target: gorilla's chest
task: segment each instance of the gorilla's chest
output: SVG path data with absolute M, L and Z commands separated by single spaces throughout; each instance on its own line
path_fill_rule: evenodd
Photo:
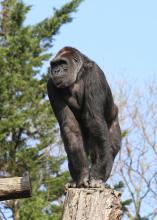
M 76 83 L 69 88 L 64 91 L 64 99 L 66 103 L 70 108 L 73 112 L 74 114 L 78 114 L 79 113 L 80 115 L 80 112 L 82 109 L 84 93 L 84 90 L 83 81 L 80 80 L 80 81 Z

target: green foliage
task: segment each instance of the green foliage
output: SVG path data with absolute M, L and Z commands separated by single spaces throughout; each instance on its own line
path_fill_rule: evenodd
M 1 174 L 12 176 L 21 176 L 27 170 L 29 171 L 31 178 L 33 190 L 33 196 L 31 199 L 19 200 L 15 205 L 15 201 L 10 207 L 13 212 L 17 211 L 16 207 L 19 207 L 20 220 L 60 219 L 62 204 L 61 199 L 64 194 L 63 190 L 64 185 L 68 178 L 68 173 L 60 170 L 65 161 L 65 157 L 54 157 L 52 144 L 55 140 L 54 131 L 54 126 L 56 122 L 51 110 L 49 102 L 47 99 L 46 87 L 47 73 L 41 74 L 40 70 L 44 62 L 50 58 L 48 51 L 52 45 L 54 35 L 58 33 L 61 25 L 72 21 L 71 12 L 75 12 L 81 1 L 82 0 L 72 0 L 60 9 L 54 9 L 52 17 L 48 18 L 33 26 L 24 26 L 24 22 L 27 14 L 31 8 L 19 0 L 2 0 L 1 5 L 2 9 L 0 13 L 0 91 L 0 157 L 0 166 Z
M 122 137 L 122 139 L 126 137 L 129 133 L 130 131 L 126 129 L 127 130 L 123 130 L 121 135 Z
M 121 203 L 122 207 L 121 209 L 123 213 L 127 212 L 128 210 L 127 206 L 128 206 L 132 203 L 132 199 L 128 199 L 126 200 Z
M 121 181 L 119 181 L 119 183 L 115 185 L 114 184 L 114 189 L 118 191 L 122 191 L 122 190 L 124 187 L 124 183 Z

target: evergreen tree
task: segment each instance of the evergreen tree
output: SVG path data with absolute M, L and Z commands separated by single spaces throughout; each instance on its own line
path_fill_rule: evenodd
M 72 0 L 58 10 L 54 9 L 52 16 L 33 26 L 25 26 L 24 22 L 27 14 L 32 7 L 26 6 L 23 1 L 17 0 L 1 0 L 0 25 L 0 176 L 21 176 L 25 171 L 29 171 L 32 184 L 33 197 L 29 199 L 8 201 L 4 203 L 4 208 L 12 210 L 13 219 L 18 220 L 40 220 L 51 219 L 56 220 L 61 219 L 62 202 L 60 202 L 64 192 L 63 191 L 64 185 L 68 177 L 68 173 L 61 170 L 61 166 L 66 159 L 62 156 L 57 156 L 52 144 L 55 140 L 54 129 L 56 122 L 54 118 L 47 98 L 46 89 L 47 74 L 41 74 L 41 69 L 44 62 L 49 59 L 52 54 L 47 53 L 52 46 L 53 38 L 63 24 L 67 23 L 72 21 L 71 13 L 75 11 L 81 2 L 81 0 Z

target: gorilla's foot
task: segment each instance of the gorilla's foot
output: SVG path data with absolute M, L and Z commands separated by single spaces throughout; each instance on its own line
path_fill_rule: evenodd
M 71 181 L 71 182 L 66 183 L 64 187 L 65 189 L 65 190 L 69 188 L 76 188 L 76 182 L 75 181 Z
M 89 177 L 86 177 L 82 178 L 82 179 L 78 181 L 77 186 L 79 188 L 88 188 L 89 186 Z
M 89 183 L 89 187 L 92 188 L 105 188 L 105 184 L 104 184 L 103 180 L 99 179 L 101 180 L 99 180 L 92 178 L 91 178 Z

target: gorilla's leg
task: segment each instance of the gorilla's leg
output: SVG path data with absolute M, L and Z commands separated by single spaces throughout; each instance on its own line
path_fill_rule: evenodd
M 104 132 L 102 133 L 100 132 L 96 137 L 93 141 L 91 155 L 92 166 L 91 171 L 91 176 L 92 178 L 97 180 L 101 179 L 101 180 L 105 181 L 109 178 L 112 168 L 115 157 L 120 149 L 121 143 L 121 133 L 119 124 L 118 119 L 118 115 L 112 122 L 109 129 L 105 121 L 103 124 L 99 124 L 99 125 L 103 126 Z M 102 131 L 102 129 L 99 129 L 99 131 Z M 97 130 L 98 132 L 98 127 Z
M 120 149 L 121 145 L 121 132 L 119 124 L 118 115 L 117 115 L 115 119 L 112 122 L 111 126 L 109 128 L 109 137 L 111 145 L 113 156 L 115 158 Z
M 99 180 L 106 181 L 110 175 L 113 164 L 114 159 L 112 151 L 111 144 L 109 138 L 109 131 L 106 123 L 105 120 L 100 121 L 100 119 L 98 124 L 98 121 L 93 121 L 92 124 L 92 132 L 91 136 L 93 140 L 92 139 L 91 152 L 91 163 L 92 163 L 90 175 L 91 181 L 92 179 L 96 180 Z

